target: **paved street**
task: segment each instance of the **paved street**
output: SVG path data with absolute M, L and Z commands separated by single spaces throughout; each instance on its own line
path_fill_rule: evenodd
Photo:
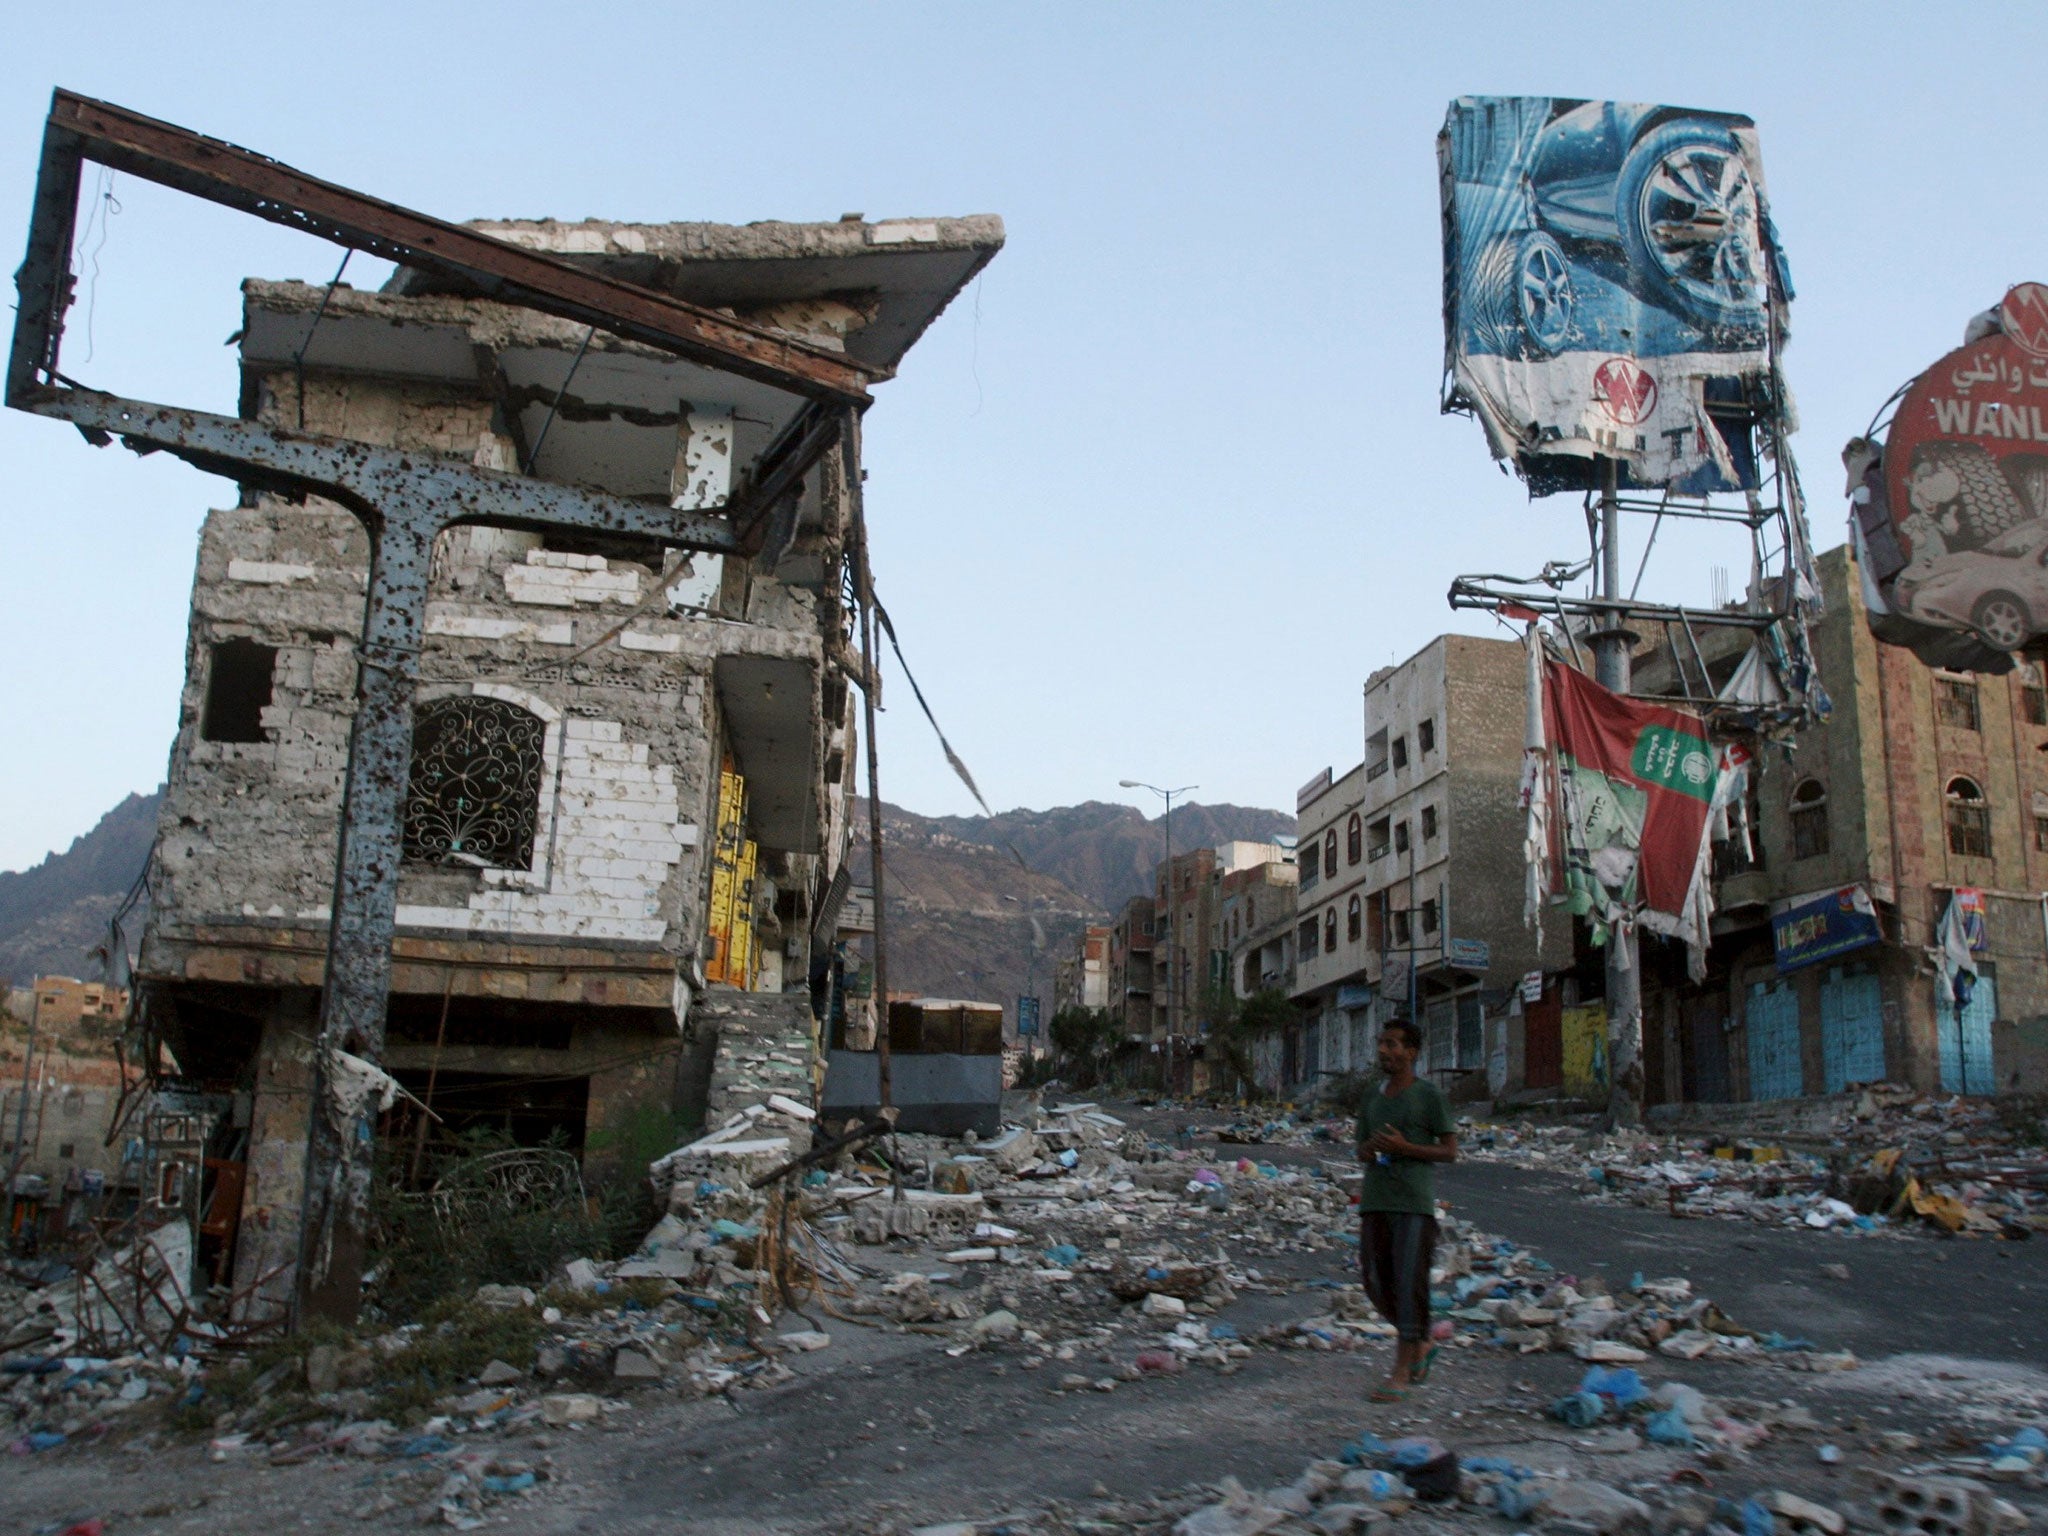
M 1626 1282 L 1633 1273 L 1684 1275 L 1738 1320 L 1874 1359 L 1909 1350 L 2036 1365 L 2048 1358 L 2048 1242 L 1861 1237 L 1724 1220 L 1675 1220 L 1653 1209 L 1596 1202 L 1578 1196 L 1564 1176 L 1468 1160 L 1443 1175 L 1440 1187 L 1458 1214 L 1533 1247 L 1562 1270 L 1600 1272 Z M 1847 1281 L 1825 1274 L 1827 1263 L 1847 1266 Z

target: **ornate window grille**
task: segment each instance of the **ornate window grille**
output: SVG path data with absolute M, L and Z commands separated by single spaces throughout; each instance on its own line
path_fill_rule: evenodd
M 455 697 L 426 702 L 416 712 L 410 784 L 403 817 L 403 853 L 409 862 L 526 870 L 532 863 L 542 777 L 546 724 L 530 712 L 503 701 L 484 697 Z

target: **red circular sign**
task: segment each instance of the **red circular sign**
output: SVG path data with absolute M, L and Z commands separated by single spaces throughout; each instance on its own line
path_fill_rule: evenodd
M 2008 291 L 2001 305 L 2001 323 L 2004 333 L 2027 353 L 2037 356 L 2048 355 L 2048 287 L 2034 281 L 2016 285 Z
M 1594 375 L 1592 389 L 1594 398 L 1617 423 L 1626 426 L 1636 425 L 1647 419 L 1655 408 L 1658 390 L 1655 379 L 1631 359 L 1624 357 L 1613 357 L 1602 363 Z

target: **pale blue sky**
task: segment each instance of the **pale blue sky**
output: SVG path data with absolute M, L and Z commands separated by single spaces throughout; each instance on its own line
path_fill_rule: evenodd
M 1119 778 L 1202 785 L 1196 798 L 1282 806 L 1317 769 L 1358 760 L 1363 676 L 1446 628 L 1487 629 L 1443 602 L 1455 573 L 1533 567 L 1584 548 L 1571 500 L 1532 504 L 1489 463 L 1476 425 L 1436 414 L 1441 348 L 1435 134 L 1450 96 L 1470 92 L 1607 96 L 1749 112 L 1759 122 L 1773 206 L 1799 285 L 1787 364 L 1805 423 L 1796 440 L 1822 548 L 1841 540 L 1838 450 L 1894 386 L 1959 340 L 1964 321 L 2020 279 L 2048 277 L 2048 206 L 2033 191 L 2048 119 L 2040 6 L 1740 5 L 1703 5 L 660 5 L 42 6 L 12 14 L 0 101 L 0 258 L 18 260 L 48 89 L 57 83 L 259 149 L 319 175 L 446 217 L 537 215 L 726 220 L 1001 213 L 1010 245 L 880 391 L 867 431 L 879 583 L 928 696 L 997 808 L 1125 797 Z M 158 783 L 173 727 L 196 526 L 232 490 L 168 459 L 93 449 L 58 423 L 0 412 L 0 721 L 0 868 L 20 868 L 84 830 L 122 794 Z M 78 313 L 68 370 L 121 393 L 232 411 L 239 278 L 331 275 L 332 249 L 123 178 L 98 266 L 89 364 Z M 972 810 L 901 688 L 883 728 L 885 796 L 928 813 Z M 1666 537 L 1645 593 L 1704 600 L 1710 565 L 1744 559 Z

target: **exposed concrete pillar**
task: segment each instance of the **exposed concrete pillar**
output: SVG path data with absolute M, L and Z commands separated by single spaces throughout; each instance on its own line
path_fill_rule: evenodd
M 263 1025 L 257 1048 L 247 1167 L 233 1281 L 239 1300 L 234 1319 L 237 1323 L 269 1321 L 289 1315 L 292 1306 L 300 1239 L 318 1024 L 318 995 L 309 989 L 284 991 Z

